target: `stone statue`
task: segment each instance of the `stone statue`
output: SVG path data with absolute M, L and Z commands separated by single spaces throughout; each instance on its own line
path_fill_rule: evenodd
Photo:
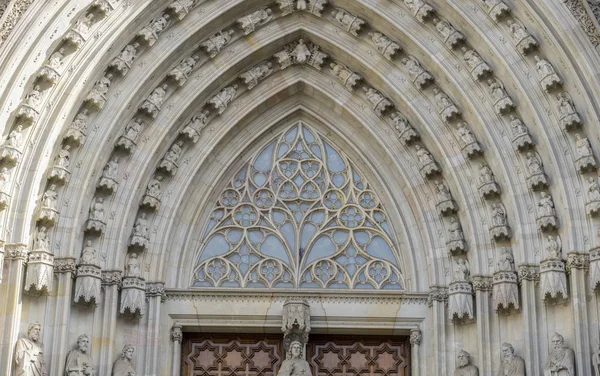
M 58 202 L 58 195 L 56 191 L 56 185 L 52 184 L 47 191 L 46 190 L 42 196 L 42 207 L 47 208 L 54 210 L 57 210 Z
M 564 339 L 562 335 L 555 333 L 551 340 L 553 348 L 550 352 L 549 357 L 544 368 L 544 376 L 575 376 L 575 355 L 573 350 L 564 346 Z
M 414 79 L 425 71 L 425 70 L 421 65 L 419 61 L 413 56 L 409 55 L 400 61 L 404 64 L 414 81 Z
M 33 243 L 33 250 L 38 250 L 49 251 L 49 241 L 48 236 L 47 229 L 45 226 L 41 226 L 36 232 Z
M 0 193 L 5 193 L 8 189 L 8 182 L 10 179 L 10 173 L 8 169 L 9 168 L 3 167 L 0 170 Z
M 164 160 L 171 162 L 176 164 L 182 154 L 182 150 L 183 142 L 181 141 L 177 141 L 179 142 L 174 143 L 165 155 Z
M 335 61 L 330 64 L 331 72 L 337 77 L 339 81 L 343 83 L 346 88 L 352 91 L 357 82 L 362 79 L 359 75 L 350 70 L 347 66 L 339 62 Z
M 73 121 L 71 125 L 72 128 L 79 130 L 85 133 L 87 130 L 87 123 L 89 115 L 89 110 L 85 107 L 82 111 L 77 114 Z
M 537 55 L 534 57 L 536 61 L 536 66 L 538 75 L 542 78 L 556 73 L 554 68 L 551 63 L 547 60 L 539 57 Z
M 468 281 L 470 273 L 469 268 L 467 264 L 467 260 L 464 258 L 458 258 L 456 264 L 456 266 L 454 272 L 454 280 L 457 281 Z
M 59 153 L 56 159 L 55 165 L 58 167 L 65 168 L 63 169 L 68 169 L 70 165 L 70 146 L 65 144 Z
M 43 356 L 42 346 L 40 342 L 41 326 L 40 324 L 35 323 L 28 326 L 27 338 L 20 338 L 17 342 L 15 346 L 14 360 L 15 366 L 15 376 L 47 376 L 48 374 L 46 370 L 45 362 Z
M 470 356 L 468 352 L 461 350 L 457 356 L 457 366 L 453 374 L 455 376 L 479 376 L 479 371 L 477 367 L 469 364 L 469 358 Z
M 135 42 L 127 45 L 121 52 L 117 57 L 125 63 L 129 65 L 134 61 L 137 56 L 138 52 L 138 48 L 140 47 L 139 43 Z
M 235 97 L 237 93 L 238 84 L 231 86 L 225 88 L 216 95 L 209 102 L 217 109 L 219 114 L 222 114 L 227 108 L 230 103 Z
M 22 146 L 23 142 L 22 127 L 23 126 L 19 125 L 15 129 L 10 132 L 3 146 L 11 147 L 15 149 L 20 150 Z
M 243 30 L 245 35 L 252 33 L 257 27 L 265 24 L 273 18 L 271 9 L 267 8 L 263 8 L 256 11 L 244 17 L 238 19 L 237 22 Z
M 24 103 L 34 109 L 38 110 L 41 103 L 41 88 L 39 85 L 35 85 L 30 93 L 26 95 L 25 100 L 24 98 Z
M 148 231 L 146 215 L 143 211 L 140 216 L 141 217 L 138 217 L 135 223 L 133 232 L 134 236 L 138 236 L 146 238 L 148 235 Z
M 577 133 L 576 136 L 576 149 L 579 157 L 588 157 L 594 154 L 591 148 L 590 143 L 588 138 L 584 137 Z
M 260 81 L 270 75 L 273 71 L 271 62 L 267 61 L 260 64 L 241 74 L 240 76 L 248 87 L 248 90 L 250 90 L 256 86 Z
M 213 58 L 222 50 L 224 46 L 228 44 L 232 39 L 234 33 L 233 29 L 225 32 L 221 31 L 205 41 L 199 44 L 204 48 L 211 58 Z
M 174 79 L 178 81 L 180 86 L 185 83 L 189 75 L 195 67 L 199 59 L 199 55 L 193 55 L 183 59 L 168 75 L 173 77 Z
M 69 352 L 66 359 L 65 372 L 65 376 L 95 376 L 96 372 L 93 359 L 88 352 L 89 346 L 89 337 L 84 334 L 78 337 L 77 342 L 77 348 Z
M 480 175 L 479 179 L 481 184 L 495 183 L 495 178 L 493 172 L 490 167 L 486 164 L 481 163 L 483 164 L 480 164 Z
M 193 116 L 181 132 L 182 135 L 189 139 L 194 143 L 198 141 L 200 137 L 200 133 L 209 121 L 210 111 L 205 109 L 198 114 Z
M 298 43 L 294 49 L 292 53 L 292 55 L 296 63 L 301 64 L 302 64 L 308 61 L 312 55 L 310 51 L 306 45 L 303 39 L 299 39 Z
M 92 203 L 90 210 L 89 219 L 92 220 L 103 222 L 104 220 L 104 209 L 103 205 L 104 199 L 101 197 L 98 198 L 93 200 Z
M 500 203 L 495 203 L 491 205 L 492 211 L 492 221 L 494 226 L 506 226 L 507 224 L 506 212 L 504 206 Z
M 499 79 L 495 78 L 496 79 L 491 79 L 487 81 L 491 93 L 495 100 L 499 100 L 504 98 L 508 96 L 503 84 L 502 83 Z
M 449 226 L 448 231 L 450 235 L 450 240 L 453 241 L 462 240 L 465 238 L 464 237 L 460 223 L 456 217 L 451 217 L 451 222 Z
M 435 162 L 432 156 L 425 148 L 420 145 L 417 144 L 416 146 L 418 159 L 421 165 L 422 166 L 426 165 L 430 163 L 434 163 Z
M 557 94 L 558 106 L 558 107 L 561 117 L 563 117 L 572 114 L 576 112 L 574 105 L 568 93 L 564 92 Z
M 528 152 L 526 157 L 527 159 L 527 166 L 529 173 L 530 176 L 539 174 L 543 174 L 543 170 L 542 167 L 541 162 L 539 159 L 539 157 L 532 152 Z
M 126 276 L 131 277 L 140 277 L 141 275 L 140 265 L 140 261 L 137 253 L 131 253 L 128 259 L 127 265 Z
M 63 60 L 65 56 L 64 53 L 64 48 L 60 48 L 60 49 L 56 51 L 52 54 L 48 60 L 48 66 L 54 69 L 59 69 L 61 68 L 63 64 Z
M 598 183 L 596 178 L 594 178 L 590 177 L 589 179 L 588 177 L 588 201 L 600 201 L 600 187 Z
M 502 343 L 501 350 L 502 356 L 500 366 L 497 373 L 497 376 L 525 376 L 525 364 L 524 360 L 520 357 L 514 354 L 514 350 L 513 346 L 509 343 Z
M 538 203 L 538 215 L 539 217 L 548 216 L 553 216 L 557 213 L 555 213 L 555 208 L 553 200 L 551 196 L 546 192 L 541 192 L 541 197 Z
M 511 19 L 507 23 L 511 30 L 513 38 L 517 42 L 529 37 L 530 35 L 526 30 L 524 26 L 523 26 L 519 23 L 518 22 Z
M 132 345 L 125 345 L 123 348 L 122 353 L 113 365 L 111 376 L 136 376 L 137 374 L 133 365 L 132 360 L 135 349 Z
M 301 342 L 297 341 L 293 341 L 290 345 L 288 352 L 287 350 L 286 358 L 283 362 L 277 376 L 312 376 L 312 374 L 309 363 L 304 359 L 303 352 L 303 346 Z
M 503 247 L 501 250 L 501 254 L 496 264 L 497 271 L 514 271 L 514 257 L 509 247 Z
M 341 25 L 351 34 L 358 37 L 358 33 L 362 27 L 365 23 L 365 21 L 352 14 L 341 9 L 337 9 L 332 12 L 332 15 L 338 22 Z
M 459 124 L 458 133 L 460 138 L 464 145 L 468 145 L 477 142 L 477 141 L 474 135 L 468 128 L 466 125 L 467 123 L 463 121 Z
M 119 164 L 118 166 L 119 161 L 119 157 L 115 156 L 112 160 L 110 160 L 104 168 L 103 170 L 102 177 L 105 178 L 115 180 L 117 177 Z
M 135 118 L 133 122 L 129 124 L 125 131 L 124 136 L 130 140 L 135 141 L 144 124 L 144 123 L 141 119 L 137 118 Z
M 514 137 L 515 136 L 523 134 L 527 134 L 529 133 L 527 128 L 523 122 L 517 117 L 513 114 L 511 114 L 510 117 L 510 124 L 512 129 L 512 133 Z
M 164 179 L 162 175 L 156 175 L 150 182 L 147 187 L 146 194 L 146 195 L 157 198 L 160 196 L 161 192 L 161 188 L 162 182 Z
M 557 236 L 555 239 L 554 237 L 549 235 L 547 238 L 546 252 L 548 257 L 550 258 L 557 259 L 561 259 L 562 257 L 562 248 L 560 242 L 560 237 Z
M 95 265 L 96 263 L 96 251 L 92 244 L 92 240 L 87 240 L 86 245 L 82 251 L 82 255 L 80 261 L 81 264 L 90 264 Z
M 447 200 L 452 200 L 452 196 L 448 188 L 444 183 L 444 182 L 440 180 L 435 182 L 436 187 L 435 188 L 436 193 L 438 198 L 438 202 L 449 201 Z

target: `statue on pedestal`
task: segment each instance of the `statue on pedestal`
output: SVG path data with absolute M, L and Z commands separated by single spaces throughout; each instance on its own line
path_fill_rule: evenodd
M 309 363 L 304 359 L 303 352 L 303 347 L 302 343 L 298 341 L 292 342 L 286 355 L 286 358 L 283 362 L 277 376 L 312 376 L 312 374 Z
M 27 332 L 27 338 L 20 338 L 17 342 L 15 346 L 14 362 L 15 376 L 47 376 L 48 374 L 46 370 L 45 362 L 43 356 L 42 346 L 40 342 L 41 325 L 37 323 L 29 325 Z
M 136 376 L 137 374 L 133 366 L 132 362 L 133 354 L 135 350 L 132 345 L 125 345 L 119 358 L 114 362 L 112 370 L 111 376 Z
M 477 367 L 469 364 L 469 353 L 461 349 L 457 356 L 457 366 L 454 372 L 453 376 L 479 376 L 479 371 Z
M 525 364 L 524 360 L 520 357 L 514 354 L 514 349 L 512 344 L 504 342 L 501 347 L 502 356 L 500 366 L 497 373 L 497 376 L 525 376 Z
M 78 336 L 77 343 L 77 349 L 71 351 L 67 354 L 65 369 L 65 376 L 95 376 L 96 372 L 93 359 L 88 352 L 89 346 L 89 337 L 85 334 Z
M 575 371 L 575 355 L 573 350 L 564 346 L 564 337 L 556 332 L 552 337 L 551 342 L 553 347 L 546 362 L 544 369 L 544 376 L 576 376 Z

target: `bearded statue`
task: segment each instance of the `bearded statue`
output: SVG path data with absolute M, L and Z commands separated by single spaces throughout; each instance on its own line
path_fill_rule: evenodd
M 509 343 L 502 343 L 501 349 L 502 357 L 499 369 L 498 370 L 497 376 L 525 376 L 525 364 L 524 360 L 520 357 L 514 354 L 514 350 L 513 346 Z
M 544 376 L 576 376 L 575 371 L 575 355 L 573 350 L 564 346 L 564 337 L 556 332 L 552 337 L 551 342 L 553 347 L 550 353 L 544 369 Z
M 457 366 L 454 372 L 453 376 L 479 376 L 479 371 L 477 367 L 473 365 L 470 365 L 469 359 L 470 355 L 467 351 L 461 350 L 457 356 Z

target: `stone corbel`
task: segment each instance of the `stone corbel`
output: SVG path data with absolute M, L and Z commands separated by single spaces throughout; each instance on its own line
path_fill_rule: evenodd
M 307 300 L 299 298 L 291 298 L 284 302 L 282 313 L 282 325 L 281 329 L 284 334 L 284 349 L 286 353 L 291 343 L 295 341 L 298 341 L 302 343 L 304 348 L 308 340 L 310 330 L 311 332 L 310 321 L 310 306 Z
M 24 290 L 35 295 L 46 293 L 47 294 L 52 293 L 54 273 L 54 255 L 51 253 L 43 249 L 38 249 L 30 252 L 28 258 Z
M 146 283 L 143 278 L 130 276 L 125 276 L 122 281 L 121 286 L 120 314 L 124 314 L 128 312 L 133 315 L 139 314 L 141 316 L 145 315 L 146 306 Z
M 88 303 L 94 301 L 95 305 L 99 303 L 101 298 L 101 287 L 104 275 L 101 269 L 98 265 L 88 264 L 81 264 L 77 269 L 77 273 L 74 297 L 74 302 L 77 303 L 83 300 L 83 302 Z M 111 278 L 106 275 L 107 280 Z
M 562 295 L 562 299 L 568 299 L 568 293 L 565 263 L 562 259 L 550 258 L 549 259 L 543 260 L 540 265 L 540 275 L 542 299 L 545 301 L 549 299 L 559 299 L 558 295 Z
M 512 271 L 499 271 L 494 273 L 492 282 L 493 290 L 492 297 L 493 295 L 493 306 L 496 311 L 509 309 L 511 305 L 516 309 L 520 308 L 519 298 L 518 277 L 516 272 Z
M 449 315 L 451 321 L 471 320 L 475 319 L 474 312 L 473 288 L 470 282 L 462 281 L 455 281 L 450 283 L 448 290 L 448 297 Z

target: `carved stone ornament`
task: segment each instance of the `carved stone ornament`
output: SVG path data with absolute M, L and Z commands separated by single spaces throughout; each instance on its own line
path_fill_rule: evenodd
M 88 221 L 87 219 L 86 224 L 86 230 L 88 231 L 100 233 L 104 232 L 104 230 L 106 225 L 104 215 L 104 200 L 101 196 L 93 199 L 90 209 Z
M 373 110 L 378 116 L 382 116 L 385 112 L 394 107 L 390 100 L 385 97 L 378 91 L 372 88 L 365 86 L 364 88 L 366 97 L 371 104 Z
M 167 7 L 168 11 L 169 10 L 180 20 L 184 19 L 187 14 L 196 6 L 198 0 L 176 0 Z
M 60 77 L 59 69 L 60 70 L 62 69 L 65 51 L 63 47 L 52 53 L 52 54 L 45 64 L 40 69 L 37 74 L 37 78 L 45 81 L 53 85 L 57 82 Z
M 33 248 L 28 257 L 27 267 L 24 290 L 28 292 L 39 293 L 51 293 L 53 288 L 54 268 L 54 256 L 49 249 L 49 242 L 46 228 L 42 226 L 35 231 Z
M 441 216 L 448 216 L 453 214 L 457 211 L 457 207 L 455 202 L 444 180 L 440 180 L 435 182 L 435 188 L 437 200 L 436 205 L 438 212 Z
M 238 87 L 237 84 L 232 86 L 227 87 L 222 90 L 212 98 L 209 102 L 217 111 L 220 116 L 227 108 L 229 104 L 233 101 L 237 93 Z
M 113 364 L 111 376 L 134 376 L 138 375 L 135 369 L 134 363 L 133 361 L 135 349 L 132 345 L 125 345 L 122 350 L 121 354 L 116 360 Z
M 145 113 L 154 119 L 155 119 L 160 111 L 163 104 L 166 98 L 168 87 L 167 83 L 160 86 L 156 87 L 148 97 L 141 105 L 139 109 L 141 112 Z
M 497 196 L 501 193 L 500 187 L 496 181 L 494 174 L 490 167 L 486 164 L 481 163 L 479 167 L 479 172 L 478 189 L 480 194 L 482 198 L 487 199 Z
M 140 44 L 136 42 L 126 45 L 118 56 L 113 59 L 109 65 L 109 67 L 115 70 L 124 76 L 128 73 L 131 68 L 134 61 L 137 57 L 139 53 Z
M 132 246 L 137 246 L 145 249 L 148 245 L 149 240 L 148 235 L 148 226 L 145 212 L 142 212 L 135 222 L 131 239 L 130 244 Z
M 55 159 L 55 161 L 48 178 L 54 182 L 61 184 L 65 184 L 69 181 L 70 175 L 69 169 L 71 156 L 70 155 L 70 150 L 71 146 L 68 144 L 64 145 L 59 153 Z
M 511 133 L 512 137 L 511 141 L 515 150 L 520 151 L 526 151 L 534 146 L 533 140 L 532 140 L 527 127 L 520 119 L 511 113 L 510 118 Z
M 5 164 L 9 166 L 13 166 L 17 164 L 20 160 L 22 155 L 23 139 L 22 129 L 22 125 L 18 125 L 17 127 L 10 132 L 7 138 L 0 147 L 0 161 Z
M 463 46 L 461 49 L 463 53 L 463 59 L 467 64 L 473 78 L 477 80 L 481 80 L 488 76 L 493 72 L 491 68 L 475 50 Z
M 590 266 L 590 254 L 583 252 L 568 252 L 567 257 L 566 268 L 567 272 L 570 272 L 574 269 L 587 271 Z
M 225 46 L 231 42 L 235 30 L 229 30 L 224 32 L 222 31 L 214 35 L 203 42 L 200 45 L 206 52 L 212 59 L 219 54 Z
M 422 338 L 422 335 L 421 330 L 417 329 L 411 329 L 410 334 L 410 342 L 411 346 L 420 346 Z
M 589 177 L 587 180 L 588 184 L 586 206 L 586 210 L 587 214 L 594 217 L 600 215 L 600 186 L 598 183 L 598 177 Z
M 292 43 L 285 46 L 284 49 L 274 54 L 274 56 L 277 60 L 282 70 L 287 68 L 292 65 L 297 64 L 306 64 L 320 71 L 324 61 L 329 56 L 321 51 L 320 52 L 320 47 L 313 43 L 306 44 L 303 39 L 299 39 L 298 42 Z
M 19 338 L 16 342 L 14 353 L 15 355 L 13 360 L 14 364 L 14 371 L 13 375 L 24 376 L 44 376 L 48 375 L 46 366 L 43 354 L 44 354 L 41 341 L 41 325 L 38 323 L 33 323 L 28 326 L 27 333 L 27 337 Z
M 155 175 L 149 183 L 146 190 L 146 194 L 143 196 L 141 205 L 156 211 L 160 208 L 161 198 L 160 200 L 161 193 L 161 189 L 162 183 L 164 179 L 162 175 Z
M 95 17 L 93 13 L 89 13 L 77 20 L 73 27 L 67 32 L 63 38 L 66 42 L 70 44 L 76 49 L 77 49 L 88 39 L 90 32 L 91 27 Z
M 501 376 L 525 376 L 526 372 L 525 361 L 521 357 L 514 354 L 515 350 L 512 344 L 506 342 L 501 345 L 501 361 L 496 375 Z
M 175 143 L 171 145 L 170 149 L 166 152 L 164 157 L 160 161 L 158 168 L 166 171 L 169 175 L 174 176 L 178 169 L 178 162 L 183 152 L 182 145 L 183 147 L 183 141 L 180 140 Z
M 556 230 L 558 227 L 558 220 L 556 216 L 556 212 L 553 199 L 547 192 L 541 192 L 541 196 L 538 202 L 537 207 L 537 226 L 539 231 L 544 232 Z
M 537 72 L 542 89 L 546 91 L 550 91 L 559 87 L 562 85 L 562 81 L 549 61 L 540 57 L 536 55 L 535 58 L 536 62 L 536 66 Z
M 406 68 L 413 82 L 418 88 L 422 90 L 431 84 L 434 80 L 433 76 L 426 70 L 422 67 L 420 63 L 413 55 L 408 55 L 400 61 Z
M 94 107 L 99 110 L 103 108 L 105 103 L 107 99 L 107 94 L 110 87 L 112 83 L 113 77 L 112 73 L 107 73 L 98 81 L 97 81 L 94 87 L 87 96 L 84 102 L 89 105 Z
M 408 7 L 414 17 L 418 20 L 423 23 L 429 19 L 433 16 L 435 12 L 433 8 L 429 4 L 422 0 L 404 0 L 404 4 Z
M 170 77 L 177 82 L 178 86 L 183 86 L 187 81 L 191 72 L 193 71 L 197 64 L 200 58 L 198 55 L 193 55 L 184 59 L 174 68 L 166 75 Z
M 65 373 L 69 376 L 96 376 L 96 370 L 94 366 L 95 363 L 92 357 L 89 353 L 90 338 L 84 334 L 78 337 L 77 342 L 77 348 L 70 351 L 67 355 L 65 365 Z
M 101 295 L 102 271 L 100 266 L 89 264 L 80 264 L 77 269 L 77 274 L 75 283 L 74 300 L 75 303 L 83 302 L 88 303 L 94 302 L 96 304 L 100 304 Z
M 474 320 L 473 290 L 471 285 L 469 282 L 461 281 L 455 281 L 450 283 L 448 290 L 448 302 L 449 316 L 451 321 L 460 320 Z
M 539 45 L 537 41 L 526 29 L 519 20 L 514 18 L 508 20 L 507 24 L 511 32 L 512 37 L 518 50 L 521 54 L 526 55 L 536 49 Z
M 494 21 L 499 22 L 510 14 L 511 10 L 503 1 L 499 0 L 482 0 L 488 11 L 488 14 Z
M 557 106 L 559 114 L 559 119 L 561 125 L 565 131 L 571 131 L 578 128 L 582 125 L 582 121 L 580 116 L 575 107 L 571 97 L 569 93 L 565 92 L 560 92 L 562 93 L 557 94 Z
M 15 116 L 19 121 L 25 124 L 31 124 L 37 121 L 41 107 L 42 101 L 42 94 L 40 85 L 36 85 L 32 88 L 31 92 L 26 95 L 23 101 L 16 111 Z
M 526 153 L 526 165 L 528 174 L 526 179 L 528 187 L 533 190 L 539 190 L 544 188 L 548 186 L 547 179 L 543 168 L 542 161 L 540 157 L 537 152 L 531 152 Z
M 491 276 L 479 275 L 472 275 L 471 280 L 472 286 L 474 291 L 479 291 L 488 292 L 492 291 L 492 278 Z
M 136 34 L 142 40 L 150 47 L 154 45 L 157 41 L 160 35 L 171 23 L 171 16 L 167 13 L 163 13 L 158 17 L 154 19 L 145 27 Z
M 514 103 L 506 91 L 502 82 L 498 78 L 494 78 L 487 81 L 491 95 L 494 101 L 494 107 L 498 115 L 506 114 L 514 109 Z
M 258 83 L 266 78 L 273 73 L 272 63 L 268 61 L 261 63 L 240 75 L 240 79 L 242 79 L 247 86 L 248 90 L 252 90 Z
M 8 193 L 10 188 L 10 171 L 5 167 L 0 168 L 0 211 L 5 209 L 9 204 L 11 195 Z
M 470 363 L 470 354 L 462 349 L 457 355 L 456 362 L 456 368 L 454 372 L 454 376 L 479 376 L 479 369 L 475 366 Z
M 508 239 L 512 238 L 511 237 L 510 229 L 508 225 L 506 210 L 502 203 L 495 203 L 491 205 L 491 218 L 491 225 L 489 229 L 490 235 L 494 240 L 498 241 Z
M 119 161 L 119 157 L 115 155 L 107 164 L 104 168 L 102 174 L 98 183 L 97 188 L 105 191 L 111 194 L 117 189 L 118 185 L 117 179 L 118 175 Z
M 450 217 L 450 223 L 448 226 L 448 238 L 446 244 L 447 249 L 449 254 L 460 254 L 466 250 L 466 243 L 464 239 L 464 236 L 461 225 L 456 216 Z
M 576 134 L 576 149 L 577 153 L 576 166 L 580 173 L 584 173 L 591 172 L 595 171 L 597 167 L 595 158 L 590 143 L 589 139 L 580 135 L 581 134 Z
M 595 290 L 600 289 L 600 247 L 596 247 L 590 250 L 589 261 L 589 271 L 591 288 Z
M 29 252 L 27 244 L 19 243 L 9 243 L 4 245 L 4 260 L 11 260 L 26 261 Z
M 89 111 L 87 108 L 83 108 L 75 117 L 73 121 L 68 129 L 66 134 L 64 138 L 64 142 L 73 146 L 78 147 L 84 143 L 86 139 L 87 133 L 87 124 L 89 115 Z
M 250 14 L 238 19 L 237 22 L 244 33 L 244 35 L 248 35 L 254 31 L 259 27 L 269 22 L 273 17 L 271 9 L 267 8 L 263 8 L 256 11 Z
M 93 0 L 88 9 L 92 10 L 98 13 L 103 17 L 110 13 L 114 9 L 115 5 L 121 0 Z
M 103 272 L 102 270 L 101 280 L 101 284 L 104 285 L 110 286 L 111 285 L 120 285 L 122 280 L 122 272 L 119 270 L 104 270 Z
M 299 341 L 304 345 L 307 343 L 309 334 L 311 330 L 310 323 L 310 306 L 307 300 L 298 298 L 293 298 L 285 301 L 283 306 L 282 315 L 282 325 L 281 330 L 284 334 L 284 348 L 288 348 L 292 341 Z
M 197 143 L 200 138 L 201 131 L 205 128 L 209 120 L 210 112 L 209 110 L 205 109 L 198 114 L 193 116 L 180 133 L 180 135 L 189 140 L 193 143 Z
M 166 299 L 165 284 L 162 282 L 147 282 L 146 285 L 146 297 L 149 298 L 157 297 L 160 298 L 161 302 L 164 302 Z
M 430 290 L 428 297 L 428 304 L 430 308 L 433 304 L 433 302 L 440 302 L 445 304 L 448 300 L 448 289 L 444 287 L 438 286 L 432 286 L 431 285 Z
M 362 80 L 362 77 L 352 71 L 346 66 L 338 61 L 335 61 L 330 64 L 330 70 L 336 77 L 348 90 L 353 91 L 357 83 Z
M 183 334 L 182 329 L 182 325 L 176 322 L 171 329 L 171 340 L 174 342 L 182 343 Z
M 438 88 L 434 86 L 433 90 L 435 97 L 435 101 L 440 115 L 444 121 L 448 122 L 460 116 L 461 112 L 446 94 Z
M 391 113 L 390 118 L 394 126 L 394 128 L 397 132 L 399 138 L 403 145 L 409 145 L 418 140 L 419 140 L 420 136 L 408 121 L 404 115 L 400 111 L 396 111 Z
M 328 0 L 276 0 L 276 2 L 279 6 L 283 16 L 290 14 L 294 11 L 297 10 L 305 11 L 320 17 L 325 6 L 328 2 Z
M 471 159 L 476 157 L 482 154 L 482 150 L 475 136 L 471 130 L 466 122 L 463 121 L 459 123 L 457 130 L 462 151 L 466 158 Z
M 419 167 L 421 174 L 424 178 L 430 179 L 436 175 L 442 173 L 440 168 L 429 151 L 419 144 L 415 145 Z
M 555 238 L 551 236 L 547 236 L 546 252 L 547 254 L 545 259 L 540 263 L 540 272 L 541 288 L 543 299 L 544 301 L 548 298 L 557 299 L 559 294 L 562 295 L 562 299 L 568 299 L 568 294 L 565 263 L 562 261 L 560 239 L 559 237 Z
M 540 270 L 539 266 L 535 265 L 524 264 L 520 265 L 519 264 L 518 273 L 518 277 L 520 282 L 524 281 L 522 280 L 529 281 L 538 281 L 540 277 Z
M 504 309 L 507 310 L 512 306 L 515 310 L 520 308 L 519 298 L 518 277 L 516 272 L 512 271 L 496 271 L 493 276 L 493 290 L 492 294 L 493 298 L 493 306 L 496 311 Z
M 75 259 L 71 257 L 67 257 L 65 258 L 55 258 L 54 261 L 54 273 L 56 274 L 60 274 L 69 273 L 73 276 L 75 275 L 76 271 L 76 266 Z
M 355 36 L 358 36 L 358 33 L 365 24 L 366 22 L 353 14 L 341 9 L 337 9 L 332 12 L 332 15 L 335 19 L 344 29 L 346 31 Z
M 438 32 L 442 37 L 446 46 L 451 49 L 455 49 L 465 41 L 464 35 L 459 32 L 448 22 L 439 18 L 435 18 L 433 21 Z
M 396 54 L 403 49 L 399 45 L 383 34 L 378 32 L 370 32 L 369 35 L 373 44 L 374 44 L 379 53 L 387 59 L 391 61 Z
M 139 314 L 141 316 L 145 315 L 146 303 L 146 284 L 144 279 L 142 278 L 131 276 L 127 276 L 123 278 L 121 286 L 120 314 L 124 314 L 127 312 L 133 315 Z
M 58 194 L 56 191 L 56 185 L 51 184 L 47 191 L 42 195 L 40 208 L 37 215 L 37 220 L 41 223 L 51 226 L 55 223 L 58 217 Z
M 145 122 L 139 118 L 133 118 L 131 122 L 127 126 L 123 134 L 117 141 L 116 146 L 130 153 L 135 149 L 136 144 L 139 134 L 144 126 L 145 126 Z

